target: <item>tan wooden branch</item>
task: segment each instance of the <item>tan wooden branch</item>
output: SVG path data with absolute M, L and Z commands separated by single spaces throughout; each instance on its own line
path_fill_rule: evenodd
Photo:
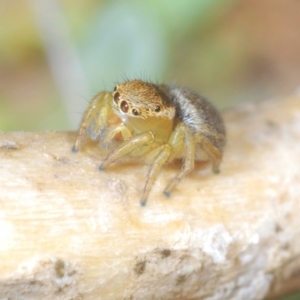
M 65 132 L 30 132 L 0 133 L 0 299 L 205 299 L 209 300 L 228 299 L 263 299 L 268 293 L 274 295 L 283 282 L 300 273 L 300 96 L 257 103 L 248 103 L 224 112 L 228 135 L 228 141 L 220 175 L 212 174 L 209 167 L 203 170 L 199 164 L 189 178 L 182 181 L 169 200 L 162 195 L 163 188 L 180 168 L 180 163 L 164 167 L 145 207 L 140 207 L 139 199 L 145 180 L 147 168 L 143 163 L 130 160 L 123 161 L 100 173 L 97 168 L 105 155 L 95 143 L 89 142 L 78 154 L 70 153 L 76 134 Z

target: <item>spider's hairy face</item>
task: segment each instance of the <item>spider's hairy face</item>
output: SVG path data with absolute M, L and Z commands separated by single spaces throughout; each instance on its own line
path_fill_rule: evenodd
M 141 81 L 142 80 L 132 80 L 134 81 L 129 81 L 116 85 L 113 94 L 113 108 L 116 114 L 121 118 L 124 123 L 133 122 L 132 118 L 137 118 L 144 121 L 158 119 L 173 120 L 175 113 L 175 108 L 166 92 L 163 88 L 157 85 Z

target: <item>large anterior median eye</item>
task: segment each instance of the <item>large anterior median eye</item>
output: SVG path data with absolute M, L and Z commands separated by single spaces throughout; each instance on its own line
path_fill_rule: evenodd
M 129 107 L 127 102 L 126 101 L 122 101 L 120 107 L 122 111 L 126 113 L 127 112 L 128 112 Z
M 114 93 L 113 98 L 114 98 L 114 102 L 117 104 L 119 102 L 120 98 L 120 94 L 121 93 L 118 92 Z
M 160 110 L 160 106 L 156 105 L 158 106 L 155 106 L 155 112 L 159 112 Z

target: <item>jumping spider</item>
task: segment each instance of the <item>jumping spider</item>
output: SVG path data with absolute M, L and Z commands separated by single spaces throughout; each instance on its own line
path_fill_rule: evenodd
M 218 174 L 225 142 L 225 128 L 221 117 L 217 110 L 205 99 L 190 89 L 183 87 L 171 86 L 163 84 L 159 85 L 138 80 L 133 80 L 116 85 L 113 92 L 101 92 L 93 98 L 83 116 L 74 146 L 72 150 L 76 152 L 80 149 L 84 135 L 87 131 L 92 139 L 99 140 L 102 147 L 107 147 L 114 141 L 118 140 L 117 144 L 99 167 L 100 171 L 106 169 L 111 163 L 128 154 L 135 156 L 146 156 L 151 162 L 146 182 L 141 199 L 140 204 L 145 207 L 150 192 L 163 164 L 168 163 L 177 158 L 183 158 L 182 169 L 169 183 L 164 191 L 165 196 L 169 197 L 171 192 L 178 183 L 194 169 L 195 160 L 211 160 L 213 172 Z

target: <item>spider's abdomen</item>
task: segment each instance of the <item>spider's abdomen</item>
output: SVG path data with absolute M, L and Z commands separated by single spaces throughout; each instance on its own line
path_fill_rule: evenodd
M 168 86 L 163 86 L 168 89 L 168 91 L 170 98 L 174 104 L 176 108 L 176 115 L 175 117 L 177 122 L 183 122 L 188 125 L 191 130 L 194 134 L 200 133 L 204 135 L 220 150 L 224 148 L 226 139 L 225 138 L 225 129 L 223 121 L 219 113 L 215 107 L 208 101 L 204 98 L 192 90 L 184 87 Z

